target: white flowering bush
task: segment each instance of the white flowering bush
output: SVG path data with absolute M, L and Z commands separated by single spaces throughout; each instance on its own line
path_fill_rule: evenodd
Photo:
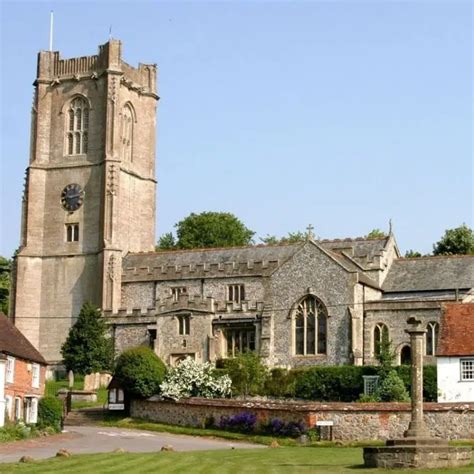
M 197 362 L 190 357 L 186 357 L 179 365 L 169 370 L 160 386 L 161 393 L 162 397 L 172 399 L 176 401 L 183 398 L 187 398 L 197 396 L 208 398 L 221 398 L 230 395 L 232 382 L 229 376 L 225 375 L 221 376 L 216 376 L 214 365 L 208 362 L 204 363 Z

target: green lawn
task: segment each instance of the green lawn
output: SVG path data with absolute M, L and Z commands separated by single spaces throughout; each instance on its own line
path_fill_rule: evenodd
M 0 465 L 0 473 L 91 473 L 121 473 L 132 474 L 156 472 L 163 473 L 190 474 L 201 473 L 205 474 L 214 473 L 222 474 L 241 473 L 318 473 L 322 474 L 341 473 L 384 473 L 408 472 L 397 470 L 386 471 L 375 469 L 366 469 L 362 468 L 362 448 L 295 448 L 283 447 L 276 449 L 226 450 L 183 452 L 161 452 L 142 454 L 122 454 L 112 453 L 92 455 L 77 455 L 64 459 L 54 459 L 27 464 L 16 464 Z M 415 470 L 416 474 L 457 473 L 473 473 L 474 463 L 469 467 L 453 470 Z

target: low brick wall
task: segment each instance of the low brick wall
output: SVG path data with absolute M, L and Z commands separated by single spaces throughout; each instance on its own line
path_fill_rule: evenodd
M 315 403 L 272 401 L 247 401 L 223 399 L 206 399 L 196 398 L 174 402 L 151 398 L 147 400 L 133 400 L 131 404 L 131 416 L 157 422 L 184 426 L 203 427 L 207 420 L 214 419 L 217 424 L 222 416 L 230 416 L 244 412 L 255 413 L 259 422 L 277 418 L 286 421 L 302 421 L 309 427 L 315 426 L 317 421 L 333 421 L 333 439 L 347 441 L 401 438 L 408 425 L 410 418 L 410 404 L 402 403 Z M 428 428 L 433 436 L 454 439 L 474 438 L 474 403 L 465 404 L 445 403 L 424 403 L 425 417 Z

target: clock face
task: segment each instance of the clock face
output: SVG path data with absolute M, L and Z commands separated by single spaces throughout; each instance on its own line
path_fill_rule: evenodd
M 84 192 L 81 187 L 77 184 L 68 184 L 63 190 L 61 194 L 61 203 L 64 209 L 71 212 L 75 211 L 80 208 L 83 202 L 84 196 Z

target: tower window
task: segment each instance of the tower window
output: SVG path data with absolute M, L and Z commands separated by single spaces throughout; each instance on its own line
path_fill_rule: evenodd
M 122 160 L 127 161 L 133 161 L 132 155 L 133 135 L 133 122 L 134 124 L 132 109 L 127 103 L 123 109 L 122 113 L 121 136 L 122 156 Z
M 66 241 L 69 242 L 78 242 L 79 240 L 79 225 L 78 223 L 75 223 L 71 224 L 66 224 Z
M 89 108 L 87 103 L 84 98 L 76 97 L 71 103 L 68 111 L 67 130 L 67 154 L 70 155 L 86 154 L 88 149 L 88 138 L 89 116 Z
M 245 300 L 245 289 L 244 285 L 228 285 L 228 301 L 233 301 L 231 302 L 239 303 L 243 300 Z
M 188 314 L 184 315 L 178 315 L 178 334 L 181 335 L 189 335 L 190 333 L 190 316 L 191 315 Z

